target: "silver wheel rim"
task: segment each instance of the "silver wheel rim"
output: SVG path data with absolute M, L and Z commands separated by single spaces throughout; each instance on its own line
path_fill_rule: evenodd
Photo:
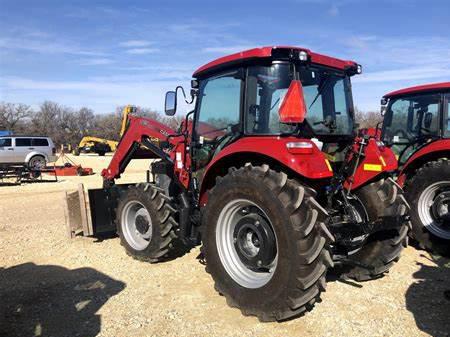
M 143 250 L 148 247 L 151 241 L 152 237 L 152 223 L 150 215 L 148 211 L 143 204 L 137 201 L 129 201 L 124 207 L 122 212 L 121 219 L 121 224 L 122 232 L 127 242 L 133 249 L 138 250 Z M 147 222 L 148 229 L 144 231 L 139 225 L 140 222 Z
M 39 158 L 32 158 L 30 162 L 30 167 L 33 169 L 40 169 L 44 167 L 45 167 L 45 160 L 41 158 L 37 157 Z
M 238 199 L 230 202 L 223 208 L 219 216 L 216 231 L 216 243 L 220 260 L 229 276 L 236 282 L 243 287 L 252 289 L 259 288 L 265 285 L 271 280 L 277 265 L 278 257 L 277 253 L 268 271 L 262 272 L 257 272 L 250 269 L 242 262 L 236 250 L 235 246 L 234 235 L 235 228 L 239 220 L 244 216 L 241 212 L 243 208 L 250 206 L 256 207 L 265 218 L 273 230 L 270 220 L 261 208 L 251 201 L 244 199 Z M 275 235 L 276 247 L 278 252 L 277 240 Z
M 418 212 L 420 220 L 427 230 L 436 236 L 443 239 L 450 240 L 450 226 L 440 223 L 433 217 L 432 210 L 432 206 L 437 197 L 441 194 L 438 192 L 444 190 L 449 191 L 450 189 L 450 181 L 441 181 L 433 184 L 427 187 L 422 193 L 419 198 L 418 205 Z M 450 209 L 442 210 L 448 212 Z

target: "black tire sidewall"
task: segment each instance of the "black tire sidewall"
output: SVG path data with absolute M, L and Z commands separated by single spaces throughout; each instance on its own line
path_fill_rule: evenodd
M 208 271 L 214 276 L 219 279 L 224 291 L 237 301 L 239 306 L 263 308 L 267 306 L 273 308 L 273 303 L 278 302 L 284 290 L 282 286 L 291 282 L 291 268 L 293 268 L 290 257 L 292 249 L 296 249 L 292 238 L 294 237 L 289 231 L 290 226 L 286 225 L 285 221 L 290 221 L 289 216 L 280 201 L 267 186 L 256 180 L 246 180 L 237 177 L 232 183 L 225 186 L 217 186 L 213 193 L 221 198 L 210 198 L 205 215 L 207 222 L 204 240 Z M 224 268 L 218 253 L 216 241 L 216 232 L 219 216 L 223 207 L 231 201 L 237 199 L 246 199 L 256 204 L 269 218 L 277 240 L 277 249 L 278 257 L 277 266 L 271 279 L 263 287 L 252 289 L 243 287 L 232 278 Z
M 46 165 L 46 158 L 41 155 L 34 155 L 34 156 L 30 158 L 29 163 L 28 165 L 30 169 L 37 169 L 32 165 L 34 161 L 39 159 L 43 164 L 42 167 L 38 167 L 40 168 L 44 168 Z
M 423 225 L 418 212 L 419 203 L 419 199 L 424 190 L 429 186 L 435 183 L 445 181 L 450 181 L 450 163 L 446 160 L 440 160 L 426 165 L 416 172 L 418 173 L 409 178 L 405 186 L 405 194 L 407 199 L 411 206 L 410 214 L 412 225 L 412 236 L 423 248 L 432 249 L 436 249 L 440 252 L 445 251 L 448 253 L 450 250 L 450 240 L 446 240 L 437 236 L 432 233 Z
M 150 197 L 150 193 L 141 193 L 138 187 L 132 186 L 124 192 L 119 201 L 116 213 L 116 221 L 117 231 L 121 241 L 121 243 L 130 254 L 137 257 L 141 256 L 141 257 L 145 258 L 151 255 L 159 249 L 160 240 L 161 236 L 160 229 L 161 224 L 155 204 L 155 203 Z M 142 204 L 147 210 L 150 216 L 152 223 L 152 237 L 149 245 L 144 250 L 137 250 L 129 244 L 123 232 L 122 216 L 125 206 L 131 201 L 136 201 Z

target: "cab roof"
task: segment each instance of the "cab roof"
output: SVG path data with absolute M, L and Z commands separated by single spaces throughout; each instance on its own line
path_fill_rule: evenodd
M 398 96 L 402 96 L 412 94 L 435 91 L 449 90 L 450 88 L 450 82 L 441 82 L 439 83 L 434 83 L 415 86 L 410 87 L 401 89 L 399 90 L 393 91 L 383 96 L 385 98 L 390 98 Z
M 307 48 L 288 46 L 269 46 L 267 47 L 255 48 L 222 57 L 203 65 L 194 72 L 193 77 L 197 78 L 207 74 L 219 71 L 229 66 L 238 66 L 256 59 L 269 58 L 280 59 L 283 51 L 284 51 L 285 57 L 290 53 L 303 51 L 307 53 L 310 60 L 313 63 L 319 64 L 337 69 L 344 70 L 348 68 L 358 66 L 355 62 L 347 60 L 343 60 L 313 52 Z

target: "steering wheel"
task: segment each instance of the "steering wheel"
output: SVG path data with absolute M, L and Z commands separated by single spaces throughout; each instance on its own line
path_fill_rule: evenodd
M 402 137 L 400 138 L 405 138 L 409 141 L 413 140 L 414 138 L 411 134 L 407 132 L 402 129 L 397 129 L 397 130 L 393 132 L 393 137 L 398 136 Z

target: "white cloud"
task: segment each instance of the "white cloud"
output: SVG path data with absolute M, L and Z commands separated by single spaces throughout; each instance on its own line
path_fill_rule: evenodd
M 107 58 L 95 58 L 91 59 L 84 59 L 79 62 L 80 65 L 89 66 L 102 65 L 106 65 L 114 63 L 114 60 Z
M 134 48 L 141 47 L 146 47 L 152 45 L 152 42 L 145 40 L 129 40 L 127 41 L 121 42 L 119 45 L 122 47 L 130 47 Z
M 106 55 L 105 53 L 93 50 L 84 49 L 78 46 L 67 43 L 55 42 L 50 41 L 46 40 L 42 40 L 22 38 L 0 38 L 0 47 L 7 49 L 18 50 L 24 50 L 38 53 L 47 54 L 67 54 L 89 56 L 102 56 Z
M 107 79 L 100 81 L 95 80 L 73 81 L 41 81 L 28 78 L 18 77 L 2 77 L 0 80 L 0 100 L 15 102 L 23 102 L 23 97 L 27 97 L 27 104 L 37 106 L 47 99 L 56 101 L 73 107 L 88 106 L 92 108 L 98 113 L 103 113 L 113 111 L 116 106 L 123 105 L 128 103 L 143 106 L 151 107 L 159 111 L 163 111 L 164 98 L 165 92 L 173 89 L 176 85 L 181 84 L 187 86 L 189 82 L 181 83 L 177 80 L 171 81 L 150 80 L 142 81 L 118 81 L 111 81 Z M 181 109 L 183 109 L 181 100 L 180 99 Z
M 207 47 L 202 49 L 202 52 L 207 53 L 216 53 L 225 54 L 234 53 L 250 49 L 255 48 L 255 46 L 241 45 L 235 45 L 237 46 L 233 46 L 213 47 Z
M 420 80 L 431 79 L 448 78 L 450 75 L 450 69 L 442 67 L 433 67 L 425 66 L 423 67 L 419 67 L 399 69 L 392 70 L 380 71 L 368 73 L 363 74 L 360 76 L 355 77 L 353 81 L 356 83 L 381 82 L 406 81 L 404 80 Z
M 160 51 L 158 48 L 134 48 L 126 50 L 127 55 L 128 54 L 136 55 L 147 54 L 156 53 Z

